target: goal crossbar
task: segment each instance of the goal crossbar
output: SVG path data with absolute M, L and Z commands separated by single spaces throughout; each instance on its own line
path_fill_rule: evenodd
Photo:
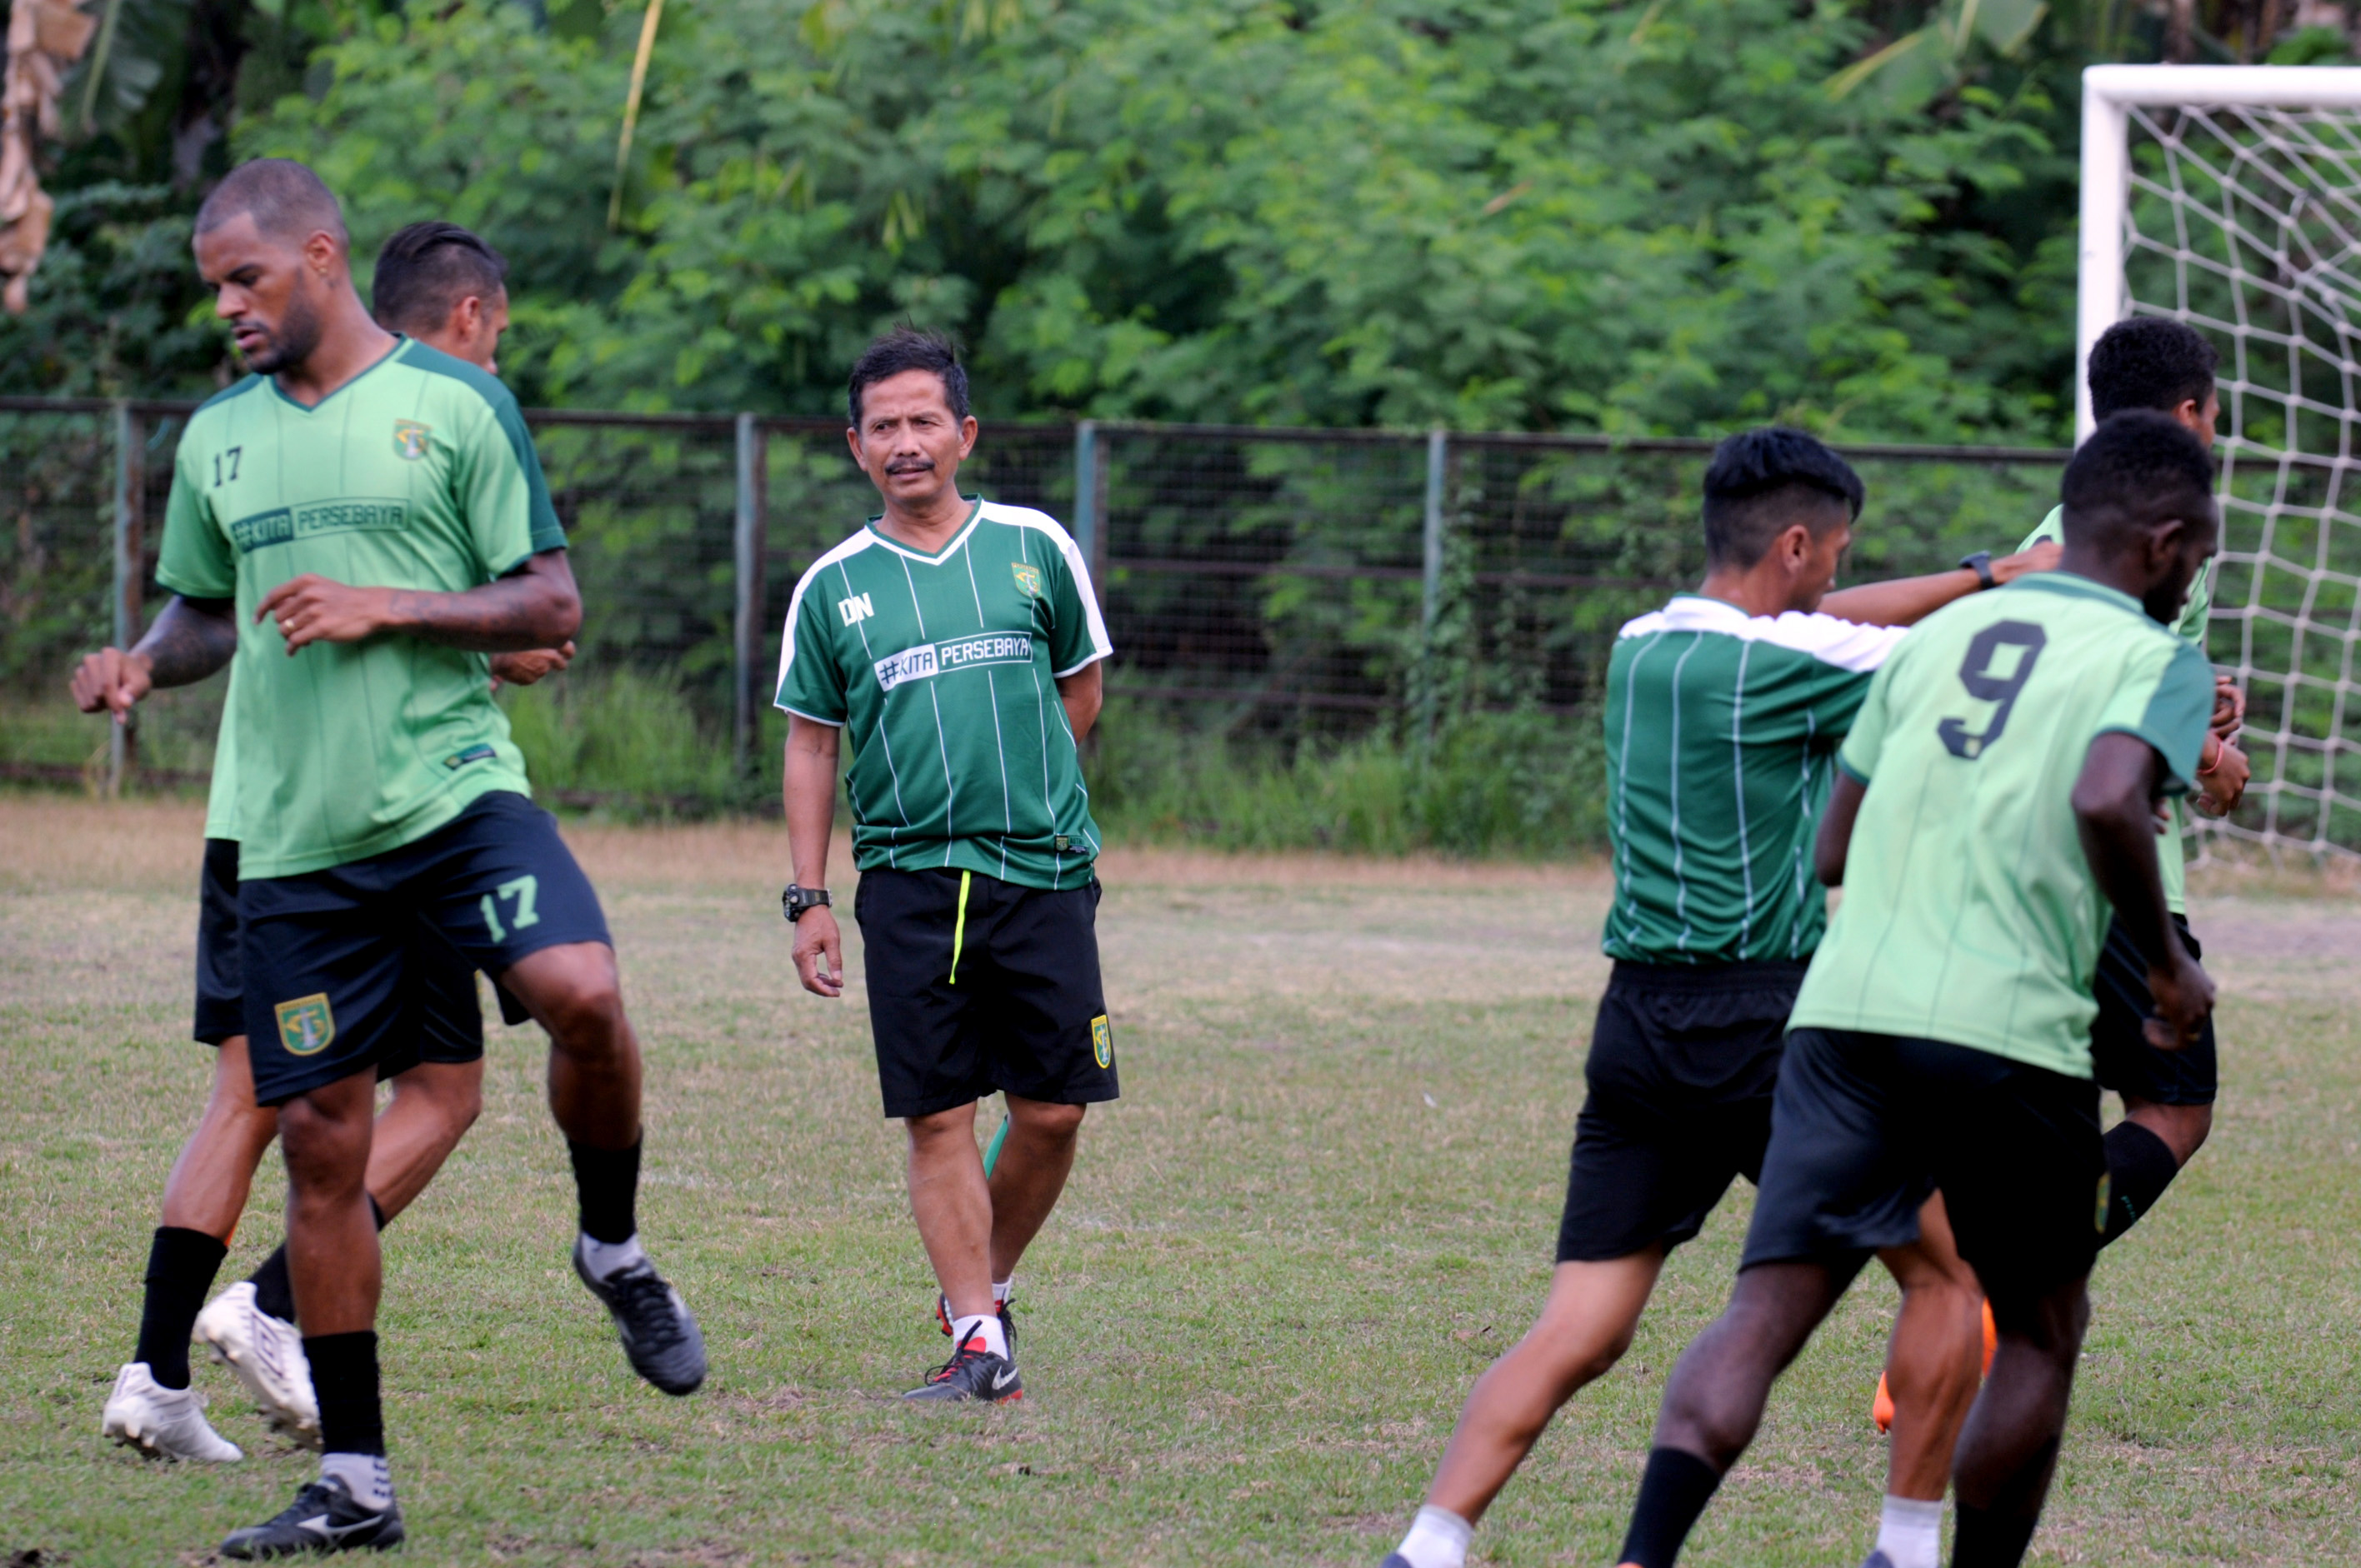
M 2133 106 L 2240 107 L 2290 108 L 2361 106 L 2361 67 L 2098 65 L 2084 71 L 2081 182 L 2076 374 L 2077 444 L 2095 427 L 2086 374 L 2091 345 L 2122 314 L 2125 268 L 2124 221 L 2129 196 L 2128 114 Z

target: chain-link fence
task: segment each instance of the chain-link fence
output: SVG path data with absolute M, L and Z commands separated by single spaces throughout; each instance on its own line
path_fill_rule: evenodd
M 1710 442 L 1083 422 L 987 426 L 961 484 L 993 499 L 1043 509 L 1068 524 L 1091 560 L 1117 649 L 1107 684 L 1125 720 L 1281 751 L 1431 731 L 1473 710 L 1540 713 L 1576 723 L 1592 711 L 1615 629 L 1703 571 L 1697 499 Z M 804 566 L 874 510 L 874 492 L 848 458 L 837 420 L 548 412 L 530 416 L 585 598 L 580 658 L 552 691 L 511 696 L 522 739 L 586 800 L 627 794 L 684 803 L 754 803 L 772 792 L 777 739 L 769 690 L 787 597 Z M 90 725 L 56 716 L 70 662 L 155 604 L 154 554 L 183 405 L 17 402 L 0 402 L 0 500 L 13 526 L 0 563 L 1 665 L 16 732 L 0 759 L 16 775 L 106 777 L 110 761 Z M 1972 549 L 2007 552 L 2052 505 L 2063 451 L 1859 446 L 1846 449 L 1870 490 L 1848 575 L 1850 580 L 1947 567 Z M 203 773 L 218 699 L 202 687 L 155 705 L 127 764 L 167 781 Z M 114 570 L 116 541 L 136 567 Z

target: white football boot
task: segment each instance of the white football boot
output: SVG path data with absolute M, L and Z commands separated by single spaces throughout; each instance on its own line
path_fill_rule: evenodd
M 309 1447 L 320 1447 L 319 1409 L 299 1329 L 258 1307 L 252 1282 L 241 1281 L 229 1287 L 205 1307 L 194 1324 L 195 1338 L 208 1346 L 215 1359 L 228 1365 L 273 1426 Z
M 118 1443 L 133 1445 L 150 1457 L 216 1463 L 234 1463 L 244 1458 L 241 1449 L 219 1436 L 208 1423 L 193 1389 L 168 1389 L 156 1382 L 147 1363 L 124 1364 L 103 1412 L 103 1432 Z

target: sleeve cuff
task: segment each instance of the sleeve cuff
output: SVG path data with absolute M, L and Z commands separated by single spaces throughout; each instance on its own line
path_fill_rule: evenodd
M 1869 775 L 1861 772 L 1840 753 L 1836 761 L 1838 768 L 1850 779 L 1865 787 L 1870 784 L 1871 780 Z
M 784 701 L 774 700 L 775 707 L 795 717 L 829 727 L 841 729 L 847 724 L 844 717 L 828 718 L 795 707 Z
M 233 599 L 236 596 L 235 582 L 224 588 L 196 586 L 160 567 L 156 575 L 156 581 L 161 586 L 182 597 L 193 599 L 211 600 Z
M 2191 762 L 2189 771 L 2192 776 L 2184 777 L 2180 767 L 2176 765 L 2169 745 L 2147 729 L 2133 724 L 2103 726 L 2096 734 L 2123 733 L 2132 735 L 2150 746 L 2164 762 L 2166 772 L 2163 794 L 2169 797 L 2188 795 L 2197 791 L 2194 781 L 2195 761 Z M 2197 760 L 2202 760 L 2202 740 Z
M 1111 657 L 1112 648 L 1093 650 L 1082 660 L 1069 668 L 1061 670 L 1053 670 L 1053 679 L 1063 679 L 1094 663 Z

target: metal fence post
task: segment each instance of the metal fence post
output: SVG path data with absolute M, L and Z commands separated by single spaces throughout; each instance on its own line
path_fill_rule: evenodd
M 735 587 L 733 682 L 733 760 L 741 777 L 751 773 L 757 725 L 756 671 L 760 662 L 765 570 L 766 455 L 764 435 L 754 414 L 741 411 L 736 420 L 736 503 L 734 534 Z
M 1075 426 L 1075 497 L 1072 512 L 1072 534 L 1086 563 L 1096 564 L 1099 529 L 1098 506 L 1100 496 L 1097 425 L 1093 420 L 1082 420 Z
M 1432 745 L 1438 703 L 1435 662 L 1435 630 L 1441 609 L 1444 536 L 1444 500 L 1448 443 L 1444 429 L 1431 429 L 1427 440 L 1423 518 L 1422 604 L 1420 662 L 1422 745 Z
M 113 406 L 112 433 L 115 458 L 113 505 L 112 643 L 128 651 L 141 635 L 144 548 L 139 516 L 138 421 L 126 400 L 117 400 Z M 110 727 L 106 788 L 108 797 L 117 797 L 137 762 L 136 709 Z

